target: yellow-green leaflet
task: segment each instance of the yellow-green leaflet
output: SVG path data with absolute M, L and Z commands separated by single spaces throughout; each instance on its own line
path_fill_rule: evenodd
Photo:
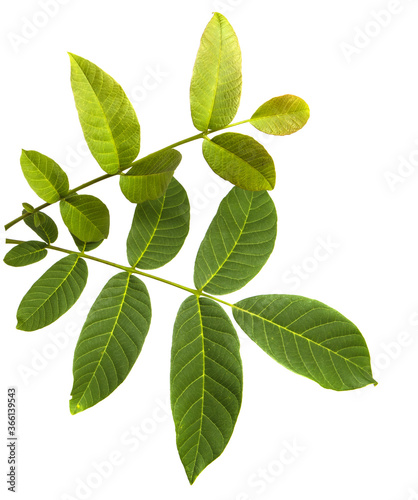
M 71 233 L 83 242 L 97 242 L 107 238 L 109 233 L 110 219 L 109 212 L 106 206 L 102 201 L 95 197 L 90 195 L 79 195 L 77 194 L 60 201 L 60 209 L 63 220 L 65 224 Z
M 275 187 L 276 176 L 274 162 L 272 158 L 261 144 L 251 137 L 242 134 L 234 133 L 226 133 L 215 136 L 212 140 L 206 138 L 203 142 L 203 154 L 207 162 L 214 172 L 222 178 L 243 189 L 250 191 L 256 191 L 271 190 Z
M 79 56 L 69 53 L 71 64 L 71 81 L 75 102 L 84 136 L 92 154 L 102 169 L 109 174 L 115 174 L 121 169 L 129 166 L 136 158 L 140 149 L 140 126 L 135 112 L 130 102 L 122 88 L 113 78 L 93 63 Z
M 310 111 L 306 102 L 297 96 L 289 95 L 277 97 L 271 99 L 258 108 L 249 121 L 254 127 L 263 132 L 268 134 L 281 136 L 295 133 L 303 127 L 307 122 L 310 115 Z
M 194 125 L 198 130 L 203 131 L 220 128 L 229 124 L 237 113 L 240 101 L 242 84 L 241 63 L 241 52 L 236 34 L 227 20 L 222 14 L 216 12 L 204 31 L 194 66 L 190 90 L 191 113 Z
M 28 151 L 22 150 L 20 162 L 23 173 L 30 186 L 39 197 L 48 203 L 53 203 L 57 201 L 68 193 L 69 187 L 68 177 L 59 165 L 52 159 L 36 151 Z
M 163 196 L 173 176 L 175 170 L 181 162 L 182 155 L 176 150 L 170 149 L 158 153 L 152 154 L 142 159 L 138 160 L 135 164 L 127 173 L 120 176 L 120 187 L 122 192 L 127 199 L 133 203 L 141 203 L 150 200 L 154 200 Z

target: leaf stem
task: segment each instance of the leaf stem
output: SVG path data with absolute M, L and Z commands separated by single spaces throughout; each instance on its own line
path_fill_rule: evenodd
M 202 292 L 200 292 L 200 296 L 208 298 L 216 301 L 220 303 L 228 306 L 232 308 L 237 307 L 232 304 L 218 298 Z
M 78 252 L 51 245 L 45 245 L 45 249 L 55 250 L 56 251 L 71 255 L 74 254 L 87 259 L 110 266 L 125 271 L 129 273 L 135 274 L 149 278 L 169 285 L 183 290 L 193 294 L 197 296 L 201 295 L 198 290 L 190 288 L 154 275 L 152 275 L 131 267 L 125 266 L 90 255 L 86 254 L 83 252 Z M 24 243 L 24 240 L 6 239 L 6 244 L 19 244 Z M 205 294 L 205 296 L 218 300 L 215 298 L 209 296 Z
M 248 122 L 250 120 L 245 120 L 243 121 L 234 123 L 222 128 L 211 130 L 194 135 L 165 147 L 151 154 L 159 153 L 199 139 L 202 139 L 205 135 L 213 133 L 232 127 Z M 138 164 L 144 158 L 140 158 L 118 172 L 114 174 L 106 174 L 91 180 L 72 189 L 63 197 L 56 201 L 59 201 L 64 198 L 68 197 L 68 196 L 88 187 L 104 180 L 118 175 L 122 172 Z M 53 204 L 51 203 L 45 203 L 33 209 L 31 213 L 27 212 L 6 224 L 4 227 L 6 231 L 16 224 L 30 215 L 34 214 Z

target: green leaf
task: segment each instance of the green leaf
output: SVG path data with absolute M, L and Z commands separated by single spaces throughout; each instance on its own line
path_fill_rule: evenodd
M 52 244 L 57 240 L 58 236 L 58 229 L 53 219 L 44 213 L 40 212 L 36 212 L 42 215 L 43 222 L 38 226 L 36 226 L 35 221 L 35 217 L 36 213 L 32 214 L 28 216 L 23 219 L 26 225 L 31 228 L 34 232 L 48 244 Z M 23 214 L 27 213 L 26 210 L 23 210 Z
M 17 312 L 17 329 L 25 331 L 34 331 L 44 327 L 54 322 L 73 306 L 80 296 L 87 282 L 88 271 L 85 261 L 78 256 L 73 254 L 65 257 L 57 262 L 42 275 L 34 284 L 22 299 Z
M 36 228 L 38 228 L 43 224 L 44 224 L 46 219 L 44 218 L 42 214 L 41 215 L 37 212 L 35 213 L 34 214 L 34 224 Z
M 261 144 L 251 137 L 242 134 L 234 133 L 225 133 L 217 136 L 211 140 L 205 136 L 203 143 L 203 155 L 207 162 L 214 172 L 222 178 L 243 189 L 253 191 L 272 190 L 275 185 L 276 176 L 274 162 L 272 158 Z
M 120 179 L 120 188 L 127 199 L 133 203 L 141 203 L 150 200 L 154 200 L 161 197 L 165 192 L 171 180 L 176 169 L 181 162 L 182 156 L 177 150 L 172 149 L 152 154 L 140 160 L 125 174 L 121 174 Z
M 325 388 L 340 391 L 360 388 L 370 384 L 376 384 L 372 376 L 369 353 L 365 340 L 356 326 L 341 314 L 321 302 L 294 295 L 264 295 L 244 299 L 233 306 L 233 314 L 238 324 L 253 341 L 275 360 L 287 368 L 316 382 Z
M 46 243 L 37 241 L 26 241 L 28 242 L 21 243 L 14 247 L 8 252 L 4 258 L 4 262 L 8 265 L 14 267 L 20 267 L 32 264 L 38 262 L 44 258 L 45 258 L 47 254 L 47 250 L 45 249 Z
M 191 296 L 183 302 L 179 310 L 174 327 L 171 360 L 170 384 L 171 388 L 171 405 L 176 431 L 176 438 L 179 454 L 191 485 L 200 473 L 223 452 L 232 434 L 240 409 L 242 398 L 242 364 L 239 351 L 239 341 L 235 330 L 228 316 L 222 308 L 212 300 Z
M 128 167 L 137 156 L 140 148 L 140 126 L 135 112 L 123 89 L 113 78 L 91 62 L 79 56 L 69 53 L 71 64 L 71 82 L 78 114 L 85 138 L 91 153 L 104 171 L 110 174 L 115 174 L 121 169 Z
M 268 101 L 258 108 L 249 121 L 254 127 L 263 132 L 268 134 L 281 136 L 291 134 L 301 129 L 307 122 L 310 115 L 310 111 L 307 103 L 298 97 L 291 95 L 283 95 L 285 96 L 275 97 Z
M 25 211 L 31 213 L 32 213 L 36 210 L 35 209 L 33 206 L 29 204 L 24 202 L 23 204 L 22 202 L 22 205 Z
M 55 161 L 48 157 L 36 151 L 27 151 L 23 150 L 20 161 L 22 170 L 25 177 L 30 186 L 39 197 L 48 203 L 54 203 L 67 194 L 69 189 L 69 183 L 67 175 Z
M 60 201 L 60 209 L 63 220 L 70 232 L 76 236 L 79 240 L 87 242 L 94 242 L 102 240 L 108 237 L 109 232 L 110 220 L 109 212 L 106 206 L 102 201 L 95 197 L 90 195 L 79 195 L 77 194 Z
M 110 279 L 104 287 L 94 303 L 83 327 L 75 350 L 73 368 L 74 382 L 71 394 L 70 409 L 71 413 L 75 414 L 93 406 L 105 398 L 112 392 L 124 381 L 134 364 L 140 353 L 150 325 L 151 317 L 151 305 L 147 289 L 143 282 L 129 273 L 125 272 L 116 275 Z
M 189 231 L 190 215 L 190 208 L 187 193 L 179 182 L 173 177 L 165 194 L 157 200 L 147 201 L 137 205 L 133 219 L 131 229 L 127 241 L 127 257 L 130 265 L 141 269 L 156 269 L 170 262 L 177 254 L 183 245 Z
M 222 128 L 229 124 L 236 115 L 240 101 L 242 85 L 241 62 L 241 53 L 237 37 L 233 29 L 223 14 L 215 13 L 205 30 L 202 36 L 193 71 L 190 90 L 191 113 L 194 125 L 198 130 L 203 131 Z
M 70 233 L 77 247 L 80 252 L 85 252 L 93 250 L 100 246 L 104 240 L 103 239 L 98 241 L 92 242 L 86 242 L 82 241 L 74 235 L 75 234 Z
M 259 272 L 268 259 L 274 247 L 277 229 L 277 217 L 274 204 L 267 192 L 253 192 L 245 191 L 235 187 L 227 195 L 222 201 L 214 218 L 201 244 L 196 258 L 194 274 L 194 282 L 197 289 L 208 293 L 220 295 L 233 292 L 243 287 Z

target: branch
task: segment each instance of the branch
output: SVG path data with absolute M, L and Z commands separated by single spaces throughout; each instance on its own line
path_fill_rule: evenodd
M 45 245 L 45 248 L 70 255 L 74 254 L 80 257 L 113 267 L 122 270 L 131 274 L 135 274 L 158 281 L 177 288 L 181 289 L 198 297 L 201 296 L 211 299 L 228 306 L 235 307 L 229 303 L 195 289 L 190 288 L 185 286 L 165 279 L 139 270 L 133 267 L 124 266 L 116 263 L 86 254 L 83 252 L 78 252 L 51 245 Z M 26 243 L 23 240 L 7 239 L 5 241 L 6 244 L 17 244 Z
M 211 130 L 194 135 L 165 147 L 149 155 L 159 153 L 202 138 L 206 135 L 211 134 L 226 129 L 249 122 L 249 120 L 246 120 L 237 122 L 221 128 Z M 54 204 L 79 191 L 104 180 L 118 175 L 122 172 L 135 166 L 146 157 L 144 157 L 137 160 L 130 165 L 122 169 L 118 172 L 114 174 L 106 174 L 91 180 L 71 190 L 62 198 L 58 199 Z M 6 231 L 22 220 L 29 216 L 34 214 L 53 204 L 51 203 L 45 203 L 33 209 L 31 213 L 27 212 L 6 224 L 4 227 Z

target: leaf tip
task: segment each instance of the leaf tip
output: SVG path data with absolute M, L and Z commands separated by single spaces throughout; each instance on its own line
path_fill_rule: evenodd
M 267 180 L 268 185 L 269 187 L 265 188 L 269 191 L 274 190 L 276 183 L 276 179 L 275 177 L 269 180 Z
M 71 415 L 74 415 L 83 411 L 85 409 L 80 405 L 81 404 L 74 399 L 71 399 L 69 402 L 69 406 Z
M 218 12 L 213 12 L 213 18 L 217 19 L 218 21 L 225 20 L 225 21 L 227 20 L 225 16 L 222 13 Z
M 194 466 L 192 469 L 185 468 L 186 474 L 190 485 L 193 485 L 199 475 L 199 472 L 196 472 L 196 470 Z
M 78 65 L 82 59 L 81 57 L 73 53 L 69 52 L 67 52 L 68 56 L 69 56 L 71 65 L 75 64 Z
M 23 167 L 22 162 L 28 159 L 28 155 L 29 151 L 22 148 L 21 152 L 20 161 L 20 162 Z

